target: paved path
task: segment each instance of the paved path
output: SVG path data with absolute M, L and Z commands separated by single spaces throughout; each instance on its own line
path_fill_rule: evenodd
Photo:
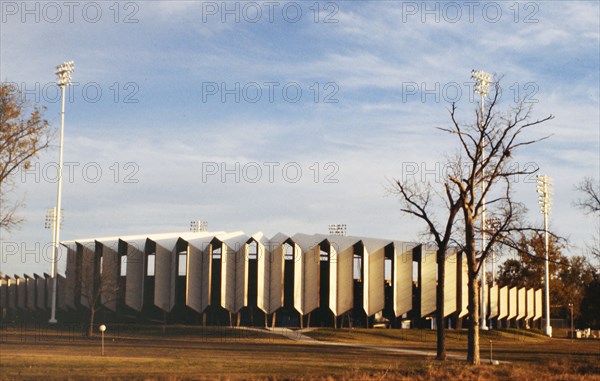
M 320 341 L 304 334 L 307 332 L 313 331 L 315 328 L 308 328 L 300 330 L 292 330 L 288 328 L 281 327 L 269 328 L 239 327 L 244 329 L 259 332 L 263 332 L 268 331 L 292 340 L 310 344 L 331 346 L 359 348 L 364 349 L 384 351 L 404 354 L 431 357 L 435 357 L 437 352 L 431 351 L 406 349 L 388 346 L 382 346 L 346 343 L 338 342 Z M 450 359 L 466 361 L 466 355 L 462 355 L 449 353 L 446 355 Z

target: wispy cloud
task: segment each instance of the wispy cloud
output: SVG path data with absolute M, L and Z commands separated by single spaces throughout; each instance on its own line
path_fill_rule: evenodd
M 12 16 L 1 26 L 1 79 L 24 84 L 30 98 L 38 97 L 48 108 L 47 116 L 57 127 L 59 103 L 41 92 L 54 78 L 53 67 L 66 59 L 76 60 L 74 99 L 68 102 L 64 161 L 78 163 L 75 181 L 64 184 L 65 238 L 186 230 L 190 219 L 208 219 L 211 229 L 277 232 L 325 232 L 328 223 L 344 222 L 353 234 L 415 240 L 423 229 L 399 213 L 397 201 L 386 193 L 387 179 L 401 177 L 408 163 L 434 173 L 446 154 L 454 152 L 454 139 L 434 128 L 449 124 L 447 107 L 456 100 L 462 123 L 472 122 L 475 105 L 469 85 L 470 70 L 476 68 L 504 75 L 502 108 L 523 97 L 535 99 L 534 117 L 557 116 L 533 134 L 553 134 L 552 138 L 518 155 L 519 164 L 534 163 L 555 179 L 557 201 L 554 228 L 580 243 L 593 233 L 593 227 L 569 202 L 577 196 L 571 186 L 585 176 L 599 176 L 600 126 L 599 105 L 599 4 L 592 2 L 499 3 L 503 17 L 492 23 L 493 13 L 483 15 L 481 3 L 471 19 L 465 4 L 458 21 L 449 2 L 321 2 L 315 15 L 314 2 L 300 4 L 304 13 L 298 22 L 288 22 L 282 15 L 283 2 L 270 23 L 263 5 L 262 19 L 255 23 L 214 13 L 213 2 L 185 1 L 152 2 L 119 3 L 118 23 L 109 3 L 102 3 L 103 17 L 94 24 L 78 16 L 73 22 L 21 21 L 21 15 Z M 21 242 L 27 247 L 49 240 L 49 231 L 42 229 L 44 210 L 55 202 L 55 182 L 29 178 L 19 184 L 19 193 L 27 193 L 26 222 L 16 233 L 2 233 L 2 242 Z M 0 264 L 4 272 L 44 272 L 48 264 L 10 258 Z M 523 201 L 536 204 L 533 185 L 520 182 L 516 194 Z M 260 87 L 263 97 L 254 103 L 235 90 L 238 83 L 240 91 Z M 303 95 L 295 102 L 282 92 L 285 85 L 298 85 Z M 40 157 L 41 169 L 56 160 L 55 148 Z M 216 93 L 207 97 L 206 84 L 217 84 Z M 99 181 L 89 181 L 98 167 L 103 171 Z M 298 167 L 303 171 L 299 181 L 289 181 Z M 430 15 L 409 6 L 434 8 Z M 268 83 L 277 83 L 271 101 Z M 252 183 L 253 177 L 259 167 L 263 177 Z M 95 100 L 91 91 L 99 88 L 103 94 Z M 530 219 L 539 218 L 533 206 Z M 269 182 L 269 170 L 273 169 L 275 178 Z M 221 170 L 229 170 L 223 181 Z

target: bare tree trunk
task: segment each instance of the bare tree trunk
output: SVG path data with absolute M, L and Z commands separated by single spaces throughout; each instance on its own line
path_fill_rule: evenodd
M 475 237 L 474 220 L 471 212 L 468 208 L 464 210 L 465 218 L 465 253 L 467 258 L 468 288 L 468 306 L 469 314 L 468 337 L 468 341 L 467 362 L 472 365 L 480 365 L 479 340 L 479 320 L 480 316 L 479 305 L 479 280 L 477 274 L 477 268 L 478 262 L 476 257 L 477 253 L 475 241 Z
M 473 365 L 480 365 L 479 330 L 479 319 L 480 315 L 479 308 L 479 291 L 480 287 L 479 282 L 476 276 L 470 276 L 469 279 L 468 291 L 469 313 L 468 340 L 468 349 L 467 362 Z
M 444 313 L 445 273 L 445 251 L 438 249 L 437 254 L 438 281 L 436 289 L 436 315 L 437 331 L 436 329 L 437 337 L 437 351 L 436 360 L 446 360 L 445 335 Z
M 90 305 L 90 321 L 88 335 L 89 337 L 93 337 L 94 331 L 93 329 L 94 325 L 95 310 L 94 305 Z

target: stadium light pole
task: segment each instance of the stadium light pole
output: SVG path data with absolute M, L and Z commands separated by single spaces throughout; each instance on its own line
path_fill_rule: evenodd
M 491 255 L 491 285 L 494 286 L 495 284 L 496 273 L 495 264 L 495 252 L 493 247 L 492 246 Z M 491 227 L 492 231 L 495 232 L 499 229 L 500 221 L 498 217 L 494 216 L 491 216 L 487 221 L 487 225 Z
M 569 303 L 568 305 L 570 309 L 571 317 L 571 341 L 573 341 L 574 335 L 574 328 L 573 315 L 573 311 L 574 307 L 573 303 Z
M 57 201 L 54 216 L 53 249 L 51 270 L 53 279 L 53 287 L 51 309 L 51 315 L 49 323 L 57 323 L 56 316 L 57 282 L 57 264 L 59 253 L 60 238 L 61 202 L 62 178 L 63 152 L 64 125 L 65 105 L 65 91 L 67 87 L 71 85 L 71 74 L 74 70 L 74 61 L 68 61 L 56 67 L 57 84 L 61 89 L 62 106 L 61 109 L 61 126 L 60 131 L 59 154 L 57 181 Z
M 486 244 L 486 235 L 485 231 L 486 227 L 486 207 L 485 196 L 482 200 L 483 207 L 481 219 L 482 230 L 481 241 L 481 250 L 482 254 L 481 263 L 481 284 L 480 291 L 481 299 L 480 327 L 483 331 L 488 329 L 486 319 L 486 304 L 487 300 L 486 295 L 486 263 L 483 254 Z M 485 124 L 484 114 L 485 110 L 484 102 L 489 90 L 489 86 L 491 83 L 492 75 L 480 70 L 471 70 L 471 79 L 475 81 L 474 92 L 480 95 L 480 120 L 480 128 L 483 129 Z M 482 148 L 482 161 L 485 160 L 485 146 Z M 482 184 L 482 192 L 485 191 L 485 180 Z
M 496 272 L 495 263 L 496 260 L 494 247 L 492 245 L 491 250 L 491 287 L 493 288 L 495 285 Z M 492 234 L 498 231 L 500 225 L 500 221 L 498 217 L 492 215 L 486 222 L 491 229 L 493 233 Z M 492 318 L 489 318 L 489 329 L 493 328 L 493 322 Z
M 545 309 L 544 313 L 545 317 L 545 327 L 544 332 L 547 336 L 552 337 L 552 328 L 550 324 L 550 310 L 549 287 L 550 280 L 549 273 L 549 243 L 548 220 L 550 211 L 551 197 L 550 187 L 551 185 L 551 179 L 545 175 L 537 175 L 537 191 L 539 194 L 539 203 L 541 207 L 540 210 L 544 218 L 544 240 L 545 262 L 545 278 L 544 282 L 545 304 Z

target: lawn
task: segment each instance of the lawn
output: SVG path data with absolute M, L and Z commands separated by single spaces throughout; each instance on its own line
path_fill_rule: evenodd
M 109 327 L 105 339 L 105 356 L 101 356 L 101 341 L 99 337 L 85 338 L 78 332 L 47 329 L 31 329 L 3 328 L 0 332 L 0 379 L 5 380 L 37 379 L 110 380 L 136 379 L 143 380 L 163 379 L 278 380 L 335 380 L 339 379 L 350 380 L 501 380 L 505 379 L 526 380 L 600 380 L 600 340 L 549 339 L 543 336 L 519 331 L 492 331 L 482 333 L 482 359 L 489 360 L 489 339 L 494 347 L 494 358 L 502 361 L 500 365 L 466 366 L 463 361 L 456 360 L 440 363 L 427 356 L 392 352 L 382 347 L 430 352 L 435 350 L 435 332 L 427 330 L 406 330 L 364 329 L 346 330 L 320 329 L 303 333 L 320 341 L 309 343 L 266 332 L 225 328 L 169 327 L 165 331 L 160 327 L 125 326 L 121 327 Z M 450 331 L 448 337 L 448 351 L 464 358 L 467 334 L 463 331 Z M 335 342 L 352 345 L 330 345 Z

